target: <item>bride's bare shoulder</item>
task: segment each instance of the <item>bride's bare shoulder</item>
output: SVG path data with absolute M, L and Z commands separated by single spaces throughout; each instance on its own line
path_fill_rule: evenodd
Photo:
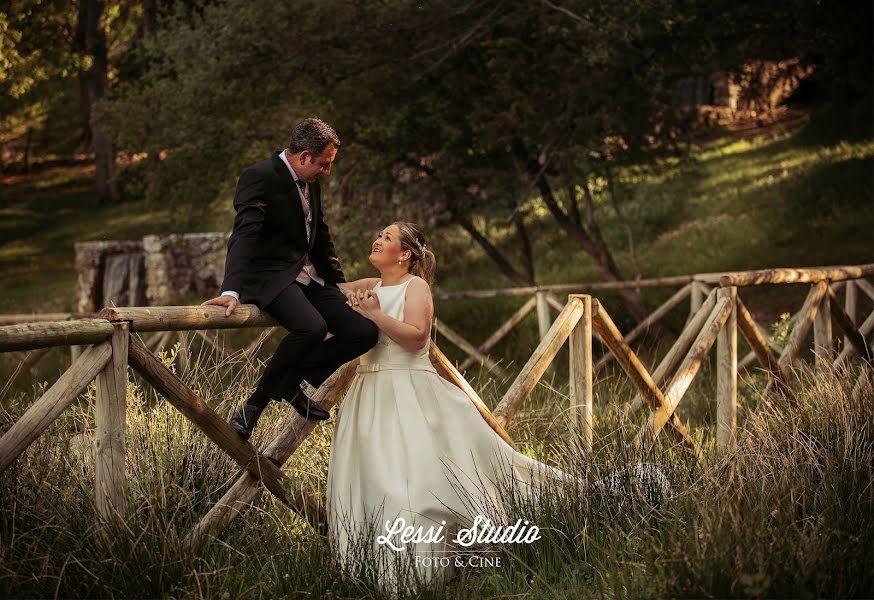
M 431 288 L 429 284 L 422 278 L 414 275 L 412 279 L 408 288 L 409 289 L 413 288 L 418 290 L 427 292 L 429 295 L 431 292 Z
M 425 280 L 418 276 L 414 276 L 407 287 L 405 293 L 407 300 L 420 301 L 431 301 L 432 297 L 432 293 L 430 285 Z

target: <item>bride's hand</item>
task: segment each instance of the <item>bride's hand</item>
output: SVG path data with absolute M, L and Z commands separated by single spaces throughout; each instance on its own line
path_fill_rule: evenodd
M 365 291 L 359 291 L 353 295 L 353 299 L 350 299 L 352 309 L 366 317 L 371 318 L 376 314 L 381 312 L 381 308 L 378 295 L 369 290 Z

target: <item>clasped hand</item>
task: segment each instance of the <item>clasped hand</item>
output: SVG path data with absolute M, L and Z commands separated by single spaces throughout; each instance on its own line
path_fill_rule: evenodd
M 366 317 L 370 318 L 381 310 L 379 299 L 377 294 L 370 290 L 360 290 L 347 293 L 347 303 L 352 309 Z

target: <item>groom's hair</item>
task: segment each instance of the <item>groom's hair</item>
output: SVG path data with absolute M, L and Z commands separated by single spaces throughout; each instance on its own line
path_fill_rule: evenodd
M 315 157 L 320 155 L 330 143 L 339 148 L 341 144 L 339 137 L 332 127 L 318 118 L 312 117 L 304 120 L 297 124 L 293 129 L 288 147 L 291 153 L 295 154 L 307 150 Z

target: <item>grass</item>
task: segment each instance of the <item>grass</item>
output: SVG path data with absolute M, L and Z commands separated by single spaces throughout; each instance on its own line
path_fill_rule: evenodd
M 851 391 L 859 371 L 815 374 L 803 370 L 797 389 L 800 404 L 791 408 L 774 399 L 761 414 L 753 415 L 764 381 L 744 381 L 739 409 L 738 445 L 725 455 L 715 453 L 712 377 L 700 376 L 680 406 L 682 417 L 705 451 L 705 467 L 696 467 L 689 457 L 663 444 L 643 458 L 629 451 L 628 441 L 640 419 L 626 420 L 619 409 L 633 393 L 626 380 L 608 374 L 597 382 L 595 415 L 596 447 L 591 454 L 581 449 L 556 406 L 566 406 L 567 386 L 554 381 L 541 383 L 509 430 L 524 451 L 589 482 L 642 459 L 660 464 L 672 482 L 673 494 L 655 509 L 629 488 L 616 496 L 578 483 L 542 489 L 538 503 L 513 492 L 504 495 L 510 514 L 537 524 L 544 538 L 532 545 L 496 546 L 502 565 L 464 568 L 449 585 L 417 595 L 422 598 L 549 598 L 776 597 L 867 596 L 874 593 L 874 580 L 868 567 L 874 532 L 870 516 L 874 499 L 874 447 L 870 435 L 874 414 L 874 390 L 870 383 L 855 394 Z M 4 597 L 134 597 L 217 598 L 259 597 L 382 598 L 375 582 L 353 578 L 333 559 L 329 545 L 282 505 L 267 495 L 216 542 L 194 555 L 181 543 L 184 535 L 232 483 L 240 471 L 189 422 L 147 388 L 132 380 L 127 421 L 128 520 L 122 528 L 95 526 L 91 462 L 93 389 L 0 477 L 0 594 Z M 205 352 L 196 356 L 186 379 L 225 415 L 253 383 L 255 369 L 232 370 Z M 287 464 L 286 471 L 306 488 L 324 493 L 332 427 L 319 427 Z M 271 406 L 256 432 L 256 446 L 276 434 L 284 408 Z M 27 406 L 27 394 L 19 394 L 6 418 L 8 423 Z M 493 404 L 491 387 L 474 380 Z M 175 369 L 176 355 L 171 350 L 163 359 Z

